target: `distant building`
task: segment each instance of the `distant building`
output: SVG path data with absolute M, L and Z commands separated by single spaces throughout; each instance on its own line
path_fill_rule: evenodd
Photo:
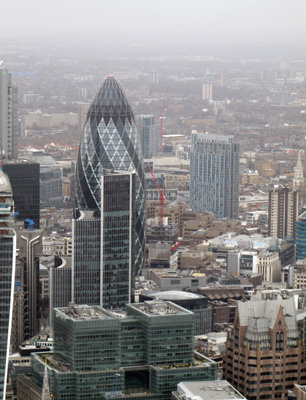
M 159 125 L 155 126 L 154 115 L 140 115 L 138 119 L 138 125 L 140 134 L 142 150 L 143 155 L 144 159 L 150 159 L 155 155 L 160 152 L 160 134 Z
M 239 188 L 239 144 L 234 143 L 234 137 L 203 133 L 192 132 L 192 140 L 190 164 L 190 206 L 193 211 L 206 211 L 213 212 L 216 218 L 238 218 Z
M 34 228 L 39 229 L 40 225 L 40 165 L 36 162 L 24 160 L 4 160 L 2 169 L 8 176 L 10 180 L 13 192 L 15 218 L 20 221 L 25 221 L 25 219 L 30 219 L 34 221 Z
M 213 100 L 213 84 L 209 83 L 206 83 L 202 85 L 202 100 Z
M 204 356 L 197 354 L 195 359 L 193 346 L 194 334 L 194 314 L 173 303 L 157 301 L 126 305 L 126 314 L 111 313 L 99 307 L 78 306 L 71 304 L 68 308 L 54 309 L 54 353 L 37 353 L 32 356 L 33 375 L 35 382 L 43 386 L 44 366 L 48 365 L 50 391 L 57 400 L 63 398 L 62 393 L 76 400 L 80 400 L 85 396 L 89 398 L 121 399 L 127 400 L 131 397 L 169 400 L 178 383 L 187 380 L 216 380 L 217 364 Z
M 3 68 L 0 63 L 0 136 L 1 140 L 0 147 L 0 152 L 3 158 L 11 159 L 17 157 L 18 122 L 18 92 L 17 87 L 12 85 L 11 76 L 7 69 Z
M 296 222 L 298 217 L 299 209 L 299 193 L 297 190 L 293 190 L 288 187 L 280 187 L 278 186 L 273 189 L 269 191 L 269 203 L 268 226 L 268 236 L 271 236 L 283 239 L 283 238 L 288 237 L 295 239 L 296 235 Z

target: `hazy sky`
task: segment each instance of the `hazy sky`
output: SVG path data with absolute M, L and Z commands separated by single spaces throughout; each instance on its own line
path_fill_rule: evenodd
M 250 40 L 254 42 L 263 40 L 277 42 L 296 40 L 304 40 L 306 36 L 306 0 L 164 0 L 14 0 L 6 0 L 1 2 L 0 25 L 0 39 L 11 38 L 25 38 L 29 37 L 62 39 L 63 41 L 72 39 L 79 40 L 90 35 L 101 42 L 119 40 L 142 43 L 146 41 L 159 42 L 190 40 L 206 43 L 213 41 L 240 41 L 244 42 Z

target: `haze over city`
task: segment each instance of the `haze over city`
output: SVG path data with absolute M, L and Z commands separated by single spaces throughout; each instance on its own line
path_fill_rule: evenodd
M 0 400 L 229 400 L 306 400 L 306 119 L 306 0 L 201 0 L 112 0 L 30 0 L 10 0 L 0 6 Z

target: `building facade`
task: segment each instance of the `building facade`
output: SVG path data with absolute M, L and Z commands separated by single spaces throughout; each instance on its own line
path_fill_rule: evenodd
M 13 200 L 12 189 L 8 177 L 0 170 L 0 301 L 1 307 L 0 340 L 0 399 L 5 400 L 7 377 L 9 354 L 11 329 L 13 313 L 14 291 L 15 265 L 16 251 L 16 237 L 14 229 L 13 208 Z
M 145 159 L 149 159 L 160 152 L 160 134 L 159 127 L 155 126 L 154 117 L 153 115 L 140 115 L 138 119 L 138 124 L 140 133 L 142 150 L 143 158 Z
M 34 221 L 34 227 L 39 230 L 40 224 L 40 167 L 39 163 L 25 160 L 4 160 L 3 165 L 3 171 L 8 175 L 12 187 L 14 203 L 15 218 L 20 221 L 25 221 L 25 219 L 30 219 Z
M 91 210 L 101 209 L 101 178 L 103 168 L 128 171 L 135 170 L 136 176 L 136 196 L 135 247 L 136 251 L 135 256 L 136 269 L 138 273 L 144 264 L 145 236 L 145 177 L 142 162 L 142 156 L 140 138 L 137 130 L 133 112 L 121 86 L 114 76 L 107 76 L 102 83 L 95 96 L 90 106 L 87 116 L 80 145 L 76 169 L 75 192 L 75 207 L 82 210 L 86 209 Z
M 304 212 L 298 217 L 296 227 L 296 259 L 298 260 L 302 260 L 306 258 L 306 212 Z
M 12 159 L 17 157 L 18 122 L 18 94 L 17 87 L 12 86 L 11 75 L 7 69 L 1 67 L 2 61 L 0 67 L 0 123 L 1 153 L 4 158 Z
M 204 133 L 192 132 L 192 139 L 190 165 L 190 206 L 193 211 L 206 211 L 213 212 L 216 218 L 229 218 L 233 219 L 238 218 L 239 176 L 239 144 L 234 143 L 234 136 L 224 136 Z
M 107 309 L 122 309 L 126 304 L 131 302 L 134 290 L 134 283 L 136 274 L 135 263 L 136 256 L 134 246 L 136 233 L 135 229 L 136 213 L 136 176 L 135 172 L 108 170 L 104 169 L 101 178 L 101 213 L 97 210 L 93 213 L 89 211 L 80 211 L 80 217 L 73 222 L 73 300 L 80 304 L 99 305 Z
M 22 316 L 23 322 L 22 331 L 23 341 L 28 340 L 38 333 L 39 329 L 40 309 L 40 296 L 41 290 L 39 278 L 39 258 L 42 254 L 42 230 L 36 229 L 29 230 L 24 228 L 22 223 L 17 223 L 15 226 L 17 236 L 18 256 L 18 268 L 20 268 L 20 278 L 21 290 L 23 294 L 23 311 Z
M 171 392 L 176 389 L 176 385 L 183 380 L 215 380 L 217 364 L 209 359 L 198 354 L 194 356 L 193 346 L 194 326 L 194 314 L 170 302 L 150 301 L 126 306 L 126 315 L 117 315 L 98 307 L 77 306 L 72 304 L 67 309 L 54 309 L 54 353 L 36 353 L 32 359 L 33 375 L 36 382 L 42 387 L 45 366 L 47 363 L 51 395 L 58 400 L 70 399 L 79 400 L 84 398 L 111 399 L 127 399 L 137 397 L 138 399 L 163 400 L 171 399 Z
M 283 239 L 283 238 L 288 237 L 295 239 L 296 235 L 296 222 L 298 217 L 299 209 L 299 190 L 293 190 L 288 187 L 280 187 L 278 186 L 269 191 L 269 199 L 268 222 L 268 236 L 271 236 Z
M 294 389 L 294 383 L 305 384 L 306 380 L 306 373 L 304 357 L 304 346 L 298 332 L 297 326 L 295 302 L 293 298 L 268 301 L 254 300 L 246 302 L 238 302 L 234 323 L 233 330 L 228 336 L 224 366 L 224 378 L 245 396 L 248 400 L 278 399 L 285 399 L 288 395 L 288 391 Z

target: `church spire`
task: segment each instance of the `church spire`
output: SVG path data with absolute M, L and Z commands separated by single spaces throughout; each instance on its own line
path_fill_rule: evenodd
M 294 170 L 293 187 L 293 189 L 301 189 L 302 185 L 304 184 L 303 167 L 302 168 L 301 153 L 302 151 L 300 150 L 298 154 L 298 158 L 296 166 Z

